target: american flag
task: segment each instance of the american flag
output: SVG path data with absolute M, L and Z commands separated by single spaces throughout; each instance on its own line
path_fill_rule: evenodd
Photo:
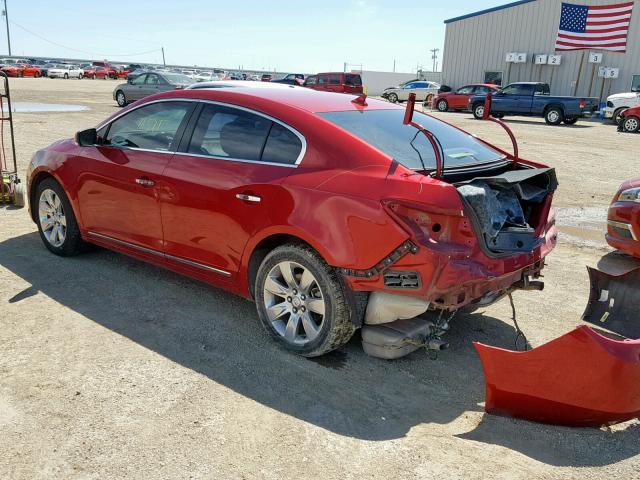
M 596 6 L 591 6 L 562 3 L 560 25 L 555 46 L 556 51 L 569 50 L 592 49 L 608 50 L 622 53 L 626 51 L 627 36 L 634 2 L 626 2 L 626 3 Z

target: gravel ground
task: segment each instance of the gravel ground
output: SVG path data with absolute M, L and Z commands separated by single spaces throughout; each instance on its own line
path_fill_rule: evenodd
M 514 337 L 508 302 L 501 302 L 479 313 L 457 317 L 450 335 L 451 348 L 434 360 L 419 352 L 392 363 L 365 356 L 356 337 L 340 351 L 314 361 L 288 355 L 277 349 L 260 327 L 252 304 L 216 289 L 102 249 L 69 259 L 56 258 L 44 249 L 26 210 L 0 209 L 0 393 L 0 478 L 23 479 L 46 478 L 337 478 L 444 478 L 448 479 L 639 478 L 640 423 L 634 421 L 607 429 L 575 429 L 547 426 L 483 414 L 484 388 L 481 366 L 470 342 L 475 340 L 511 349 Z M 515 294 L 519 323 L 535 347 L 576 327 L 588 296 L 587 266 L 615 257 L 602 242 L 606 207 L 621 181 L 638 175 L 637 150 L 639 136 L 620 134 L 610 125 L 582 121 L 573 127 L 548 127 L 539 119 L 508 119 L 520 141 L 521 156 L 556 166 L 561 186 L 556 196 L 561 232 L 560 244 L 548 260 L 545 291 Z M 88 107 L 89 111 L 58 113 L 15 113 L 16 139 L 21 172 L 36 149 L 98 122 L 117 108 L 110 97 L 115 81 L 12 79 L 14 101 L 75 104 Z M 507 147 L 509 141 L 498 126 L 473 120 L 468 113 L 435 114 Z

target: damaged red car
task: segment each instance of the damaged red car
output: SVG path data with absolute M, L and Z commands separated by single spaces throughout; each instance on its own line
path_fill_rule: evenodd
M 612 247 L 630 255 L 640 258 L 640 177 L 629 181 L 622 184 L 615 196 L 608 212 L 607 229 L 606 240 Z
M 317 356 L 342 346 L 363 325 L 404 322 L 429 310 L 452 313 L 466 306 L 488 305 L 517 288 L 531 289 L 557 239 L 551 200 L 557 184 L 553 168 L 520 159 L 438 119 L 416 112 L 407 124 L 403 107 L 361 96 L 317 92 L 309 89 L 228 88 L 181 90 L 150 96 L 120 111 L 95 127 L 77 133 L 75 139 L 61 140 L 37 152 L 30 163 L 28 180 L 31 214 L 46 248 L 60 256 L 79 254 L 83 242 L 97 244 L 201 280 L 254 300 L 260 320 L 280 346 L 304 356 Z

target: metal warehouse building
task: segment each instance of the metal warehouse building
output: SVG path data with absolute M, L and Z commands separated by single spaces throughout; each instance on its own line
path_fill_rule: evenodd
M 552 95 L 563 95 L 595 96 L 604 99 L 610 93 L 629 92 L 633 86 L 640 87 L 640 1 L 635 1 L 629 27 L 626 53 L 598 50 L 554 51 L 557 33 L 560 25 L 562 2 L 558 0 L 525 0 L 447 20 L 443 61 L 443 84 L 456 88 L 469 83 L 491 82 L 503 85 L 519 81 L 540 81 L 550 83 Z M 566 0 L 567 3 L 589 6 L 600 6 L 620 4 L 626 0 Z M 560 65 L 534 64 L 537 55 L 560 55 Z M 526 53 L 526 60 L 522 63 L 507 62 L 508 53 Z M 616 69 L 618 78 L 599 78 L 603 66 L 611 72 Z M 590 53 L 602 53 L 601 64 L 590 63 Z

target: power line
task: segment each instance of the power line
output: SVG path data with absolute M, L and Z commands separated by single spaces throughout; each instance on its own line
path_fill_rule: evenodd
M 151 50 L 137 53 L 123 54 L 108 54 L 91 52 L 71 47 L 58 43 L 47 38 L 37 33 L 32 31 L 21 25 L 11 20 L 10 23 L 30 34 L 46 42 L 59 47 L 69 50 L 97 57 L 127 57 L 144 55 L 152 53 L 160 52 L 162 50 L 158 48 Z

